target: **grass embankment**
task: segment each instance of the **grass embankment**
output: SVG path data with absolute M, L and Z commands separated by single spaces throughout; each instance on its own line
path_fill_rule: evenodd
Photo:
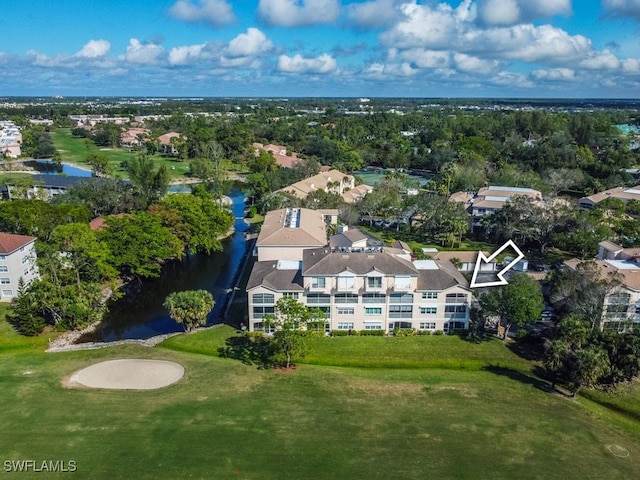
M 16 350 L 0 353 L 0 390 L 2 394 L 0 450 L 3 460 L 76 460 L 78 477 L 94 479 L 137 478 L 358 479 L 362 478 L 529 479 L 640 478 L 640 436 L 610 420 L 585 408 L 582 400 L 575 402 L 549 393 L 527 374 L 529 365 L 497 341 L 471 345 L 456 337 L 376 338 L 347 337 L 315 340 L 308 362 L 356 363 L 379 368 L 350 368 L 301 364 L 292 372 L 264 370 L 232 360 L 217 358 L 217 349 L 234 330 L 223 327 L 171 338 L 153 350 L 132 345 L 92 351 L 43 354 L 46 339 L 21 339 L 0 320 L 1 345 L 17 345 Z M 177 384 L 155 391 L 118 391 L 64 388 L 60 381 L 76 370 L 101 360 L 128 357 L 174 360 L 185 366 L 186 376 Z M 438 365 L 437 357 L 451 359 L 460 355 L 470 356 L 470 365 Z M 504 365 L 503 370 L 477 368 L 483 363 Z M 21 478 L 54 478 L 36 473 L 17 475 Z M 640 398 L 638 391 L 629 392 L 628 401 Z
M 91 165 L 87 161 L 88 151 L 85 139 L 72 136 L 70 128 L 56 128 L 51 133 L 55 147 L 60 152 L 63 162 L 74 164 L 82 167 L 91 169 Z M 136 156 L 140 153 L 123 148 L 112 148 L 92 147 L 91 151 L 105 156 L 109 161 L 109 165 L 114 173 L 123 178 L 127 178 L 126 171 L 122 169 L 121 163 Z M 172 180 L 187 179 L 187 174 L 189 170 L 189 166 L 187 162 L 178 162 L 174 158 L 161 155 L 162 154 L 156 154 L 151 157 L 157 166 L 161 165 L 165 165 L 169 172 Z

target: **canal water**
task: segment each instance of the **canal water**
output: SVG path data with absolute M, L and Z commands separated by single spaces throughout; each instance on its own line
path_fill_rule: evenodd
M 179 262 L 174 262 L 165 266 L 160 278 L 131 283 L 127 287 L 127 295 L 109 304 L 109 310 L 96 333 L 83 341 L 112 341 L 124 339 L 143 339 L 162 334 L 183 331 L 183 327 L 170 318 L 162 305 L 167 295 L 176 291 L 202 289 L 211 292 L 216 303 L 208 318 L 208 326 L 220 322 L 223 308 L 235 278 L 246 254 L 247 243 L 245 235 L 249 227 L 243 220 L 245 195 L 235 188 L 228 196 L 232 199 L 235 232 L 231 237 L 223 242 L 223 251 L 208 255 L 191 255 Z
M 244 222 L 245 196 L 239 189 L 233 189 L 228 195 L 232 201 L 232 211 L 235 219 L 234 224 L 235 231 L 232 237 L 223 241 L 223 251 L 207 255 L 191 255 L 178 262 L 173 262 L 165 266 L 159 278 L 129 284 L 125 295 L 109 304 L 109 311 L 95 333 L 85 335 L 80 341 L 112 341 L 126 339 L 143 339 L 162 334 L 183 331 L 183 327 L 170 318 L 162 305 L 167 295 L 176 291 L 202 289 L 211 292 L 216 303 L 208 318 L 208 325 L 218 323 L 230 289 L 246 255 L 247 243 L 245 235 L 250 226 Z M 68 164 L 56 165 L 49 161 L 38 160 L 26 163 L 43 174 L 91 177 L 91 172 Z M 173 191 L 189 192 L 191 187 L 179 185 Z

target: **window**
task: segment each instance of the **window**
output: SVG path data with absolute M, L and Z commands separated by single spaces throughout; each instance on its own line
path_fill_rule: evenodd
M 381 315 L 382 313 L 382 308 L 380 307 L 365 307 L 365 315 Z
M 8 285 L 12 282 L 10 282 L 10 278 L 0 278 L 0 284 L 4 285 Z
M 394 293 L 389 296 L 389 302 L 395 304 L 413 304 L 413 296 L 412 294 L 404 293 Z
M 368 294 L 363 294 L 362 299 L 363 299 L 363 303 L 384 304 L 385 302 L 385 296 L 384 294 L 376 293 L 366 293 Z
M 23 264 L 27 263 L 29 259 L 28 256 L 23 256 L 22 259 L 22 264 Z
M 389 318 L 412 318 L 412 313 L 413 305 L 390 305 L 389 310 Z
M 25 247 L 23 246 L 19 248 L 21 249 L 18 251 L 23 252 L 25 251 Z
M 437 307 L 420 307 L 420 314 L 425 315 L 433 315 L 437 314 Z
M 393 322 L 389 323 L 389 330 L 392 331 L 397 328 L 402 329 L 411 329 L 412 327 L 412 323 L 410 322 L 406 322 L 401 321 L 397 322 Z
M 423 292 L 422 295 L 422 299 L 437 299 L 438 297 L 438 292 L 434 291 L 431 291 L 427 292 Z
M 606 309 L 606 318 L 626 318 L 628 311 L 628 304 L 617 304 L 615 305 L 608 305 Z
M 319 307 L 313 307 L 319 309 L 323 314 L 325 319 L 331 318 L 329 317 L 331 316 L 330 313 L 331 307 L 327 306 L 323 306 Z
M 326 294 L 314 293 L 309 293 L 307 296 L 307 304 L 309 305 L 326 304 L 330 304 L 331 302 L 330 295 Z
M 2 296 L 5 297 L 12 297 L 13 295 L 13 294 L 12 290 L 2 290 Z
M 0 265 L 0 272 L 8 272 L 8 266 L 4 265 Z
M 382 277 L 376 277 L 367 277 L 367 288 L 382 288 Z
M 466 303 L 467 301 L 467 294 L 463 293 L 454 293 L 452 294 L 446 294 L 446 303 Z
M 334 298 L 335 299 L 335 303 L 342 303 L 340 304 L 349 303 L 358 303 L 358 296 L 359 295 L 355 294 L 343 293 L 345 294 L 336 294 Z
M 382 328 L 382 322 L 364 322 L 364 329 L 367 330 L 381 330 Z
M 263 293 L 259 293 L 257 294 L 253 294 L 252 298 L 254 304 L 274 304 L 274 296 L 273 294 Z
M 405 290 L 411 288 L 411 277 L 407 275 L 396 275 L 395 278 L 395 285 L 394 285 L 396 289 L 401 289 Z
M 268 306 L 260 307 L 254 306 L 253 309 L 253 318 L 257 319 L 261 319 L 262 318 L 266 315 L 273 315 L 274 313 L 274 307 L 272 306 Z
M 297 300 L 299 297 L 299 293 L 297 292 L 283 292 L 283 294 L 282 294 L 284 298 L 293 298 Z
M 354 327 L 354 323 L 352 322 L 338 322 L 337 327 L 338 330 L 352 330 Z
M 356 310 L 352 307 L 341 307 L 337 308 L 337 314 L 340 315 L 354 315 L 355 311 Z
M 326 278 L 324 277 L 312 277 L 311 289 L 312 288 L 326 288 Z
M 28 276 L 30 272 L 30 271 L 28 268 L 24 270 L 23 273 L 24 276 Z
M 608 301 L 609 304 L 628 304 L 630 301 L 630 294 L 628 293 L 616 293 L 610 295 Z
M 0 261 L 6 261 L 6 257 L 7 259 L 6 255 L 0 255 Z
M 445 308 L 445 313 L 465 313 L 466 311 L 466 304 L 462 304 L 460 305 L 446 305 Z
M 350 290 L 354 288 L 355 284 L 355 277 L 353 276 L 339 276 L 337 279 L 337 286 L 338 290 Z
M 434 322 L 423 322 L 421 323 L 420 324 L 420 330 L 435 330 L 436 326 L 436 323 Z
M 275 328 L 271 326 L 272 327 L 265 328 L 263 323 L 261 322 L 258 322 L 254 323 L 254 330 L 257 331 L 262 331 L 266 333 L 273 333 L 275 332 Z

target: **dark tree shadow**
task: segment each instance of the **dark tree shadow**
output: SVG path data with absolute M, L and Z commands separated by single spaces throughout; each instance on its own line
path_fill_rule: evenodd
M 524 384 L 533 386 L 533 387 L 548 393 L 556 393 L 549 383 L 535 376 L 526 374 L 517 370 L 511 368 L 494 365 L 490 365 L 482 369 L 486 371 L 498 375 L 506 377 Z
M 270 338 L 257 336 L 258 337 L 251 337 L 244 335 L 239 336 L 229 337 L 225 342 L 225 346 L 218 349 L 220 357 L 225 358 L 229 358 L 238 360 L 247 365 L 257 365 L 259 369 L 273 368 L 277 365 L 274 359 L 275 350 L 272 342 Z
M 544 355 L 544 344 L 542 339 L 534 338 L 527 336 L 526 337 L 513 341 L 507 342 L 507 347 L 514 353 L 520 357 L 529 361 L 539 361 L 543 359 Z

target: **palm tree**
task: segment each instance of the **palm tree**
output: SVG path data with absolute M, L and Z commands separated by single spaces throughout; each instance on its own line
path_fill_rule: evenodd
M 185 331 L 193 331 L 197 326 L 206 324 L 207 317 L 215 304 L 212 294 L 205 290 L 192 290 L 188 291 L 175 292 L 167 296 L 163 305 L 168 310 L 170 318 L 183 325 Z
M 569 352 L 570 351 L 569 346 L 564 340 L 547 340 L 545 344 L 545 351 L 544 364 L 547 369 L 552 375 L 552 388 L 555 390 L 559 372 L 563 368 Z

